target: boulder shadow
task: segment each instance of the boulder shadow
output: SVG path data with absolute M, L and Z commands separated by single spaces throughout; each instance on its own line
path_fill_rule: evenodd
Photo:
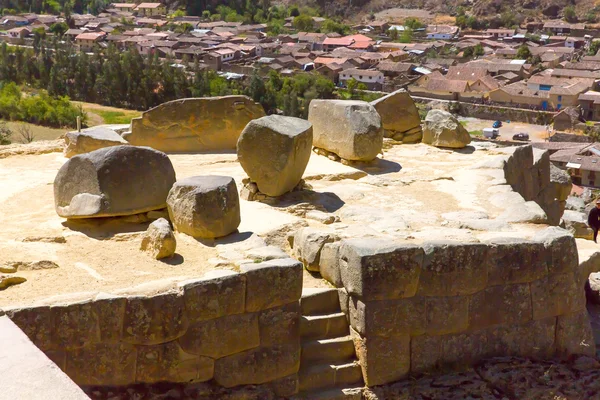
M 476 150 L 477 149 L 473 146 L 472 146 L 469 145 L 465 147 L 460 149 L 450 148 L 446 148 L 456 153 L 465 154 L 471 154 L 475 152 Z
M 178 253 L 175 253 L 174 255 L 168 258 L 160 259 L 159 261 L 165 264 L 172 265 L 172 266 L 181 265 L 184 261 L 184 260 L 183 256 Z
M 217 245 L 221 245 L 232 244 L 242 242 L 250 238 L 254 233 L 249 231 L 245 232 L 240 232 L 236 230 L 236 231 L 226 236 L 218 238 L 211 239 L 197 238 L 193 238 L 198 242 L 208 247 L 216 247 Z
M 399 163 L 381 158 L 376 158 L 375 160 L 368 162 L 352 162 L 349 166 L 356 169 L 360 170 L 370 175 L 380 175 L 399 172 L 402 170 L 402 166 Z
M 128 217 L 108 217 L 104 218 L 70 219 L 68 219 L 61 224 L 70 230 L 82 233 L 90 238 L 98 240 L 114 240 L 118 235 L 135 234 L 140 234 L 146 231 L 151 221 L 140 221 L 136 222 L 125 219 Z
M 331 213 L 336 211 L 343 207 L 345 203 L 341 198 L 334 193 L 330 192 L 316 192 L 311 189 L 305 188 L 305 189 L 289 192 L 277 198 L 269 198 L 259 201 L 275 208 L 285 208 L 305 203 L 312 205 L 315 209 Z

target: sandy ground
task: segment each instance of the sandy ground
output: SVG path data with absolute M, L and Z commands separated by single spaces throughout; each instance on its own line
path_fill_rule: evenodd
M 548 132 L 546 126 L 542 125 L 538 125 L 519 122 L 510 122 L 502 121 L 503 125 L 500 129 L 500 137 L 497 139 L 504 140 L 512 140 L 512 135 L 520 133 L 528 133 L 530 137 L 530 142 L 544 142 L 548 137 Z M 464 121 L 465 128 L 469 131 L 481 131 L 485 128 L 492 128 L 493 120 L 486 120 L 469 117 L 458 117 L 459 121 Z
M 241 201 L 242 220 L 238 233 L 214 242 L 200 242 L 184 235 L 178 235 L 177 256 L 166 262 L 156 261 L 139 251 L 141 236 L 148 224 L 110 220 L 100 220 L 73 223 L 59 218 L 53 208 L 53 180 L 59 168 L 67 160 L 59 153 L 11 156 L 0 160 L 0 219 L 3 223 L 0 233 L 0 265 L 12 261 L 53 261 L 60 267 L 55 269 L 16 272 L 28 281 L 0 292 L 0 306 L 31 303 L 54 295 L 81 292 L 115 291 L 146 282 L 169 278 L 177 280 L 199 277 L 213 268 L 234 267 L 248 261 L 246 251 L 270 243 L 286 243 L 286 230 L 308 224 L 336 231 L 341 237 L 364 236 L 368 235 L 417 243 L 427 240 L 446 239 L 475 242 L 501 236 L 529 237 L 545 226 L 528 224 L 504 224 L 484 230 L 463 229 L 459 222 L 444 215 L 456 211 L 485 213 L 491 220 L 503 212 L 502 206 L 489 201 L 493 178 L 472 166 L 499 154 L 488 142 L 458 151 L 444 150 L 425 145 L 395 146 L 385 151 L 384 158 L 372 165 L 349 167 L 313 153 L 304 177 L 313 190 L 290 193 L 275 204 Z M 210 174 L 234 176 L 239 189 L 245 175 L 234 154 L 181 154 L 170 156 L 179 180 L 190 176 Z M 316 221 L 300 218 L 302 209 L 317 209 L 337 215 L 341 222 L 326 226 Z M 304 287 L 326 286 L 325 281 L 305 273 Z

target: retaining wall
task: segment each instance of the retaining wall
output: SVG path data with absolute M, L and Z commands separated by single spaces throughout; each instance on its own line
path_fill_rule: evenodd
M 595 346 L 585 306 L 584 284 L 587 274 L 579 266 L 575 239 L 560 228 L 549 228 L 540 233 L 533 241 L 502 239 L 486 243 L 433 242 L 418 246 L 369 238 L 351 239 L 326 244 L 320 255 L 321 273 L 340 289 L 366 384 L 372 386 L 394 382 L 411 374 L 436 372 L 447 368 L 460 369 L 471 365 L 485 358 L 496 356 L 518 356 L 548 358 L 578 353 L 595 355 Z
M 31 340 L 80 386 L 123 386 L 136 383 L 175 382 L 199 382 L 211 380 L 226 388 L 248 384 L 269 384 L 277 395 L 286 396 L 297 392 L 297 375 L 300 361 L 299 304 L 302 288 L 302 264 L 291 259 L 243 265 L 240 273 L 222 270 L 212 271 L 202 278 L 183 282 L 141 286 L 123 293 L 78 294 L 79 300 L 71 296 L 34 307 L 5 309 L 6 314 L 24 331 Z

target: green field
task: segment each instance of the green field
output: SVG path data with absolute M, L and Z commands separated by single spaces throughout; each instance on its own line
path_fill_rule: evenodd
M 98 110 L 94 110 L 94 113 L 98 115 L 103 119 L 105 124 L 129 124 L 132 118 L 138 117 L 140 113 L 132 111 L 114 111 Z

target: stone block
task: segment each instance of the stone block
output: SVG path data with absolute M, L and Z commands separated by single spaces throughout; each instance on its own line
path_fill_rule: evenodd
M 127 298 L 123 326 L 123 341 L 128 343 L 148 345 L 152 345 L 171 341 L 176 339 L 184 334 L 188 326 L 187 316 L 185 310 L 185 304 L 183 295 L 177 291 L 157 294 L 152 296 L 132 296 Z
M 275 395 L 280 397 L 287 398 L 299 392 L 299 381 L 298 374 L 295 373 L 276 380 L 269 383 L 269 387 L 271 388 Z
M 350 318 L 350 326 L 363 336 L 371 338 L 372 336 L 391 337 L 401 337 L 409 335 L 417 335 L 422 334 L 426 331 L 427 317 L 426 311 L 427 307 L 424 299 L 413 297 L 413 298 L 378 301 L 370 301 L 364 302 L 360 300 L 351 298 L 349 302 Z
M 546 249 L 546 258 L 548 265 L 548 270 L 549 274 L 572 272 L 576 271 L 579 264 L 578 253 L 576 243 L 574 237 L 567 231 L 561 228 L 555 227 L 550 227 L 538 232 L 532 240 L 543 243 Z
M 445 339 L 445 336 L 439 336 L 419 335 L 411 338 L 410 351 L 411 373 L 427 373 L 438 370 L 442 367 L 443 359 L 443 343 Z
M 382 338 L 376 336 L 365 338 L 351 328 L 351 334 L 354 342 L 357 355 L 363 372 L 364 381 L 367 386 L 373 386 L 385 384 L 397 381 L 406 377 L 410 370 L 411 363 L 410 344 L 411 339 L 408 335 L 392 338 Z
M 488 285 L 496 285 L 531 282 L 539 279 L 547 275 L 546 251 L 542 243 L 513 238 L 498 238 L 490 242 L 488 280 Z
M 114 344 L 97 343 L 81 348 L 69 351 L 67 355 L 67 366 L 66 373 L 75 383 L 81 386 L 125 386 L 135 383 L 137 354 L 135 346 L 126 343 Z
M 6 315 L 11 319 L 13 323 L 19 327 L 40 350 L 45 351 L 59 349 L 53 339 L 52 331 L 53 327 L 53 321 L 50 307 L 46 306 L 41 307 L 29 308 L 5 309 Z
M 426 318 L 425 333 L 428 335 L 442 335 L 461 332 L 467 329 L 469 325 L 469 310 L 470 300 L 469 296 L 458 296 L 454 297 L 430 297 L 421 299 L 426 305 Z
M 65 136 L 65 144 L 64 153 L 65 157 L 70 158 L 76 155 L 86 153 L 106 147 L 121 145 L 126 145 L 129 143 L 121 137 L 118 133 L 111 129 L 103 127 L 93 127 L 95 128 L 85 129 L 81 131 L 74 131 L 68 132 Z
M 492 327 L 486 330 L 487 340 L 490 353 L 489 356 L 515 356 L 547 359 L 554 356 L 555 344 L 556 317 L 552 317 L 544 319 L 533 321 L 524 324 Z
M 66 369 L 66 360 L 67 354 L 66 350 L 49 350 L 51 351 L 46 351 L 44 354 L 64 372 Z
M 339 252 L 339 257 L 341 277 L 348 294 L 359 298 L 364 301 L 375 300 L 381 300 L 410 297 L 414 296 L 417 290 L 423 258 L 423 250 L 416 246 L 391 242 L 373 238 L 342 240 Z
M 482 244 L 449 242 L 429 242 L 424 245 L 425 255 L 419 281 L 418 296 L 452 296 L 474 294 L 487 286 L 489 265 L 488 246 Z
M 214 360 L 208 357 L 199 356 L 186 353 L 182 350 L 177 341 L 175 341 L 153 346 L 137 346 L 136 375 L 136 382 L 150 384 L 158 382 L 182 383 L 203 382 L 212 379 L 214 372 Z
M 210 320 L 202 321 L 191 324 L 184 335 L 179 338 L 179 342 L 184 351 L 192 354 L 210 357 L 216 359 L 260 346 L 258 319 L 257 314 L 238 314 Z
M 260 345 L 265 347 L 288 344 L 297 344 L 300 339 L 300 305 L 297 301 L 284 306 L 265 310 L 258 313 L 258 320 L 260 336 Z
M 287 345 L 267 347 L 261 347 L 249 350 L 219 359 L 215 363 L 215 371 L 214 378 L 216 383 L 227 388 L 240 385 L 255 384 L 260 384 L 274 381 L 287 376 L 297 373 L 299 369 L 301 348 L 299 344 L 295 345 Z
M 559 274 L 553 274 L 531 283 L 531 294 L 534 319 L 542 319 L 550 317 L 555 317 L 564 314 L 571 314 L 585 309 L 585 292 L 583 287 L 577 284 L 574 272 Z
M 339 263 L 339 252 L 340 242 L 335 242 L 333 243 L 328 243 L 323 246 L 320 256 L 320 272 L 322 277 L 336 287 L 339 288 L 343 287 Z
M 188 318 L 191 323 L 222 317 L 227 315 L 244 313 L 245 309 L 246 283 L 246 276 L 233 271 L 225 270 L 212 270 L 201 278 L 182 282 L 178 285 L 183 288 L 186 311 Z
M 589 316 L 586 310 L 575 313 L 566 315 L 562 315 L 557 318 L 556 337 L 556 348 L 558 356 L 566 357 L 577 354 L 595 357 L 596 353 L 596 347 L 592 330 L 590 323 Z
M 115 343 L 119 342 L 122 336 L 124 318 L 126 303 L 126 298 L 105 293 L 99 293 L 91 304 L 94 312 L 96 315 L 99 323 L 100 337 L 100 341 L 104 343 Z
M 442 364 L 445 366 L 450 366 L 457 369 L 465 369 L 471 366 L 477 362 L 489 356 L 490 352 L 486 333 L 482 331 L 471 332 L 453 335 L 448 335 L 443 337 L 442 348 L 443 359 Z
M 51 307 L 53 336 L 52 337 L 53 343 L 57 348 L 64 349 L 72 349 L 82 347 L 88 344 L 100 342 L 100 336 L 99 323 L 105 323 L 99 320 L 93 311 L 91 303 L 87 301 L 85 302 L 54 306 Z
M 241 272 L 246 276 L 246 302 L 245 306 L 247 312 L 254 312 L 287 304 L 300 299 L 302 292 L 302 278 L 303 272 L 302 264 L 294 259 L 284 259 L 270 260 L 262 263 L 248 264 L 243 264 L 240 268 Z
M 532 320 L 532 309 L 531 296 L 529 284 L 512 284 L 514 285 L 497 286 L 493 286 L 471 296 L 469 312 L 469 329 L 474 330 L 481 329 L 502 324 L 515 324 L 524 323 Z
M 322 248 L 327 243 L 331 243 L 339 239 L 336 233 L 330 229 L 326 231 L 308 227 L 305 227 L 298 230 L 294 236 L 294 250 L 298 260 L 302 262 L 307 270 L 312 271 L 319 271 L 320 259 Z

